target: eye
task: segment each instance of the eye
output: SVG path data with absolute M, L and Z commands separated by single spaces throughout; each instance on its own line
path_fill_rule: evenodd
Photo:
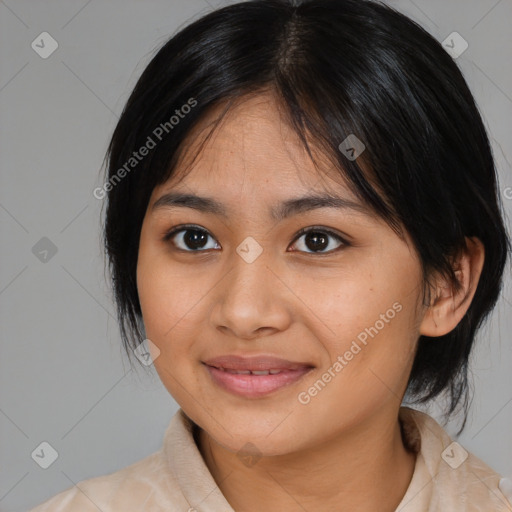
M 205 250 L 215 248 L 220 248 L 219 244 L 215 247 L 207 247 L 207 241 L 209 237 L 213 239 L 207 231 L 194 225 L 182 225 L 171 229 L 172 230 L 166 233 L 163 239 L 165 242 L 169 241 L 180 250 L 187 252 L 202 252 Z
M 296 242 L 294 243 L 300 247 L 291 252 L 305 252 L 312 254 L 325 254 L 334 252 L 349 244 L 341 236 L 334 232 L 325 228 L 319 227 L 310 227 L 300 230 L 295 239 L 300 241 L 300 238 L 304 237 L 304 241 L 300 243 Z M 214 240 L 212 236 L 205 230 L 195 225 L 182 225 L 173 228 L 165 234 L 163 240 L 166 242 L 170 241 L 178 249 L 185 252 L 204 252 L 205 250 L 218 249 L 222 248 L 218 243 L 214 243 L 213 246 L 208 247 L 208 239 Z M 337 246 L 333 247 L 331 242 L 332 238 L 338 242 Z
M 317 253 L 324 254 L 334 252 L 349 244 L 339 235 L 327 229 L 320 227 L 309 227 L 301 230 L 298 234 L 295 240 L 300 240 L 300 238 L 304 237 L 304 241 L 300 243 L 295 242 L 299 247 L 298 251 L 307 252 L 313 254 Z M 336 247 L 332 248 L 332 244 L 330 242 L 329 238 L 334 239 L 341 243 Z M 331 249 L 327 251 L 323 250 L 331 246 Z M 310 249 L 309 252 L 303 248 Z

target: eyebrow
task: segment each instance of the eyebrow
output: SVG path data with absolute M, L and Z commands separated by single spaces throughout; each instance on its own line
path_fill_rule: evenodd
M 286 200 L 275 207 L 271 209 L 271 218 L 276 221 L 280 221 L 294 215 L 317 209 L 324 208 L 347 209 L 364 215 L 371 216 L 370 209 L 364 205 L 341 197 L 330 195 L 308 195 L 300 197 Z M 152 206 L 152 211 L 164 208 L 183 207 L 190 208 L 204 213 L 208 213 L 223 217 L 227 219 L 229 215 L 228 211 L 224 205 L 213 198 L 178 192 L 170 192 L 161 196 Z

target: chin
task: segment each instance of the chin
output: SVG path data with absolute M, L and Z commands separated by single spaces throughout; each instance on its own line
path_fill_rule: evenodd
M 294 440 L 290 435 L 290 424 L 283 420 L 282 407 L 279 414 L 275 413 L 270 418 L 268 414 L 264 419 L 260 412 L 241 411 L 240 408 L 233 410 L 231 415 L 228 410 L 224 410 L 222 417 L 217 420 L 212 418 L 207 412 L 198 408 L 189 411 L 183 408 L 186 414 L 203 430 L 219 444 L 229 451 L 237 453 L 244 447 L 250 450 L 253 444 L 261 456 L 272 456 L 285 454 L 293 450 Z

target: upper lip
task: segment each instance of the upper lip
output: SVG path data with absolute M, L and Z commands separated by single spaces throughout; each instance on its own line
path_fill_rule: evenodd
M 311 364 L 302 362 L 295 362 L 272 356 L 260 355 L 262 356 L 246 356 L 224 355 L 213 358 L 204 361 L 204 364 L 218 368 L 237 370 L 269 370 L 273 369 L 286 370 L 295 370 L 314 367 Z

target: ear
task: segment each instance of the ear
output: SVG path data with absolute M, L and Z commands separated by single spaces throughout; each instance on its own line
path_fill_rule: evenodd
M 456 292 L 447 278 L 441 277 L 436 281 L 434 297 L 425 314 L 420 325 L 420 334 L 431 337 L 436 337 L 444 335 L 452 331 L 464 316 L 470 305 L 476 290 L 484 263 L 485 251 L 482 243 L 477 237 L 466 237 L 466 249 L 461 252 L 453 264 L 454 271 L 461 285 L 461 289 Z

